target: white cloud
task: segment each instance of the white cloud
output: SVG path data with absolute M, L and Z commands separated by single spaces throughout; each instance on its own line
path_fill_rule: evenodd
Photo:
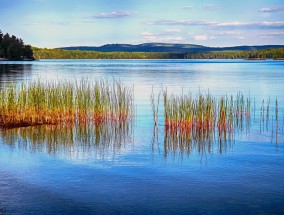
M 225 32 L 220 32 L 216 35 L 223 36 L 237 35 L 242 33 L 241 32 L 235 31 L 227 31 Z
M 44 24 L 49 25 L 59 25 L 63 26 L 65 25 L 69 25 L 70 23 L 62 21 L 41 21 L 37 22 L 26 23 L 23 25 L 46 25 Z
M 200 41 L 204 41 L 208 40 L 208 36 L 206 35 L 195 35 L 194 38 L 194 40 Z
M 138 13 L 134 12 L 124 11 L 113 11 L 111 12 L 105 13 L 101 13 L 97 15 L 96 15 L 85 17 L 83 18 L 87 18 L 102 19 L 113 19 L 129 17 L 134 15 Z
M 154 42 L 157 38 L 157 36 L 159 35 L 148 32 L 143 32 L 140 34 L 143 38 L 143 39 L 149 42 L 150 40 L 150 42 Z
M 214 5 L 210 4 L 205 4 L 207 5 L 203 5 L 203 8 L 210 10 L 214 10 L 218 8 Z
M 258 35 L 260 38 L 265 39 L 281 38 L 283 38 L 284 40 L 284 32 L 267 32 L 269 33 L 264 33 L 260 35 Z
M 207 21 L 199 20 L 195 21 L 189 20 L 158 20 L 156 21 L 152 21 L 148 22 L 148 24 L 153 25 L 174 25 L 195 26 L 207 26 L 213 28 L 227 28 L 225 29 L 232 28 L 248 28 L 253 29 L 251 28 L 258 29 L 270 29 L 275 28 L 284 29 L 284 23 L 283 21 L 273 22 L 223 22 Z
M 263 8 L 259 9 L 259 12 L 267 13 L 268 12 L 279 12 L 284 11 L 284 7 L 282 6 L 278 7 Z
M 143 32 L 140 34 L 142 37 L 142 42 L 155 42 L 168 43 L 183 42 L 184 40 L 184 38 L 180 36 L 168 36 L 163 33 L 159 34 L 159 33 L 156 34 L 152 33 L 145 31 L 147 32 Z
M 209 25 L 214 23 L 215 22 L 204 21 L 200 21 L 184 20 L 158 20 L 156 21 L 152 21 L 148 22 L 148 24 L 153 25 Z
M 169 33 L 177 33 L 182 32 L 178 29 L 167 29 L 165 30 L 164 31 L 164 32 Z
M 183 9 L 188 10 L 193 9 L 193 6 L 182 6 L 184 7 L 179 7 L 179 9 Z

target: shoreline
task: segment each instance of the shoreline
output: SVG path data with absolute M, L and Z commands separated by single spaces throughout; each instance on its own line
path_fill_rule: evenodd
M 186 59 L 176 58 L 149 58 L 145 59 L 137 58 L 123 58 L 125 59 L 117 58 L 107 58 L 109 59 L 103 58 L 80 58 L 76 59 L 72 58 L 52 58 L 34 59 L 25 59 L 15 60 L 4 58 L 0 58 L 0 62 L 4 62 L 9 61 L 13 62 L 19 61 L 17 62 L 25 61 L 29 61 L 48 60 L 231 60 L 241 60 L 256 61 L 275 60 L 284 60 L 284 58 L 233 58 L 235 59 L 227 58 L 190 58 Z
M 37 59 L 25 59 L 15 60 L 4 58 L 0 58 L 0 62 L 5 61 L 34 61 Z

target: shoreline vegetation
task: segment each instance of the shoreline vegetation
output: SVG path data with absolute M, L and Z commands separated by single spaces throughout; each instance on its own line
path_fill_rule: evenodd
M 201 52 L 105 52 L 91 51 L 71 50 L 51 49 L 43 48 L 39 48 L 33 47 L 34 57 L 39 60 L 42 59 L 235 59 L 258 60 L 274 59 L 277 60 L 284 60 L 284 48 L 279 48 L 262 50 L 246 51 L 223 51 Z
M 114 80 L 111 82 L 104 80 L 92 81 L 81 79 L 83 80 L 74 82 L 68 81 L 59 81 L 49 82 L 39 81 L 26 82 L 19 85 L 13 84 L 5 84 L 0 92 L 0 128 L 11 128 L 32 126 L 39 125 L 67 125 L 77 123 L 112 124 L 118 124 L 128 122 L 133 115 L 133 88 L 126 87 L 121 83 Z
M 11 37 L 9 33 L 3 34 L 0 28 L 0 61 L 30 61 L 35 60 L 33 53 L 32 47 L 29 45 L 25 45 L 22 39 L 17 37 L 13 35 Z

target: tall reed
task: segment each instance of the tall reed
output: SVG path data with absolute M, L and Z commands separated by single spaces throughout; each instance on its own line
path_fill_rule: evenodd
M 197 136 L 200 137 L 210 139 L 213 134 L 218 130 L 218 135 L 226 139 L 228 134 L 232 133 L 237 129 L 244 129 L 244 121 L 246 126 L 250 123 L 251 101 L 250 97 L 246 98 L 240 93 L 237 94 L 236 99 L 232 96 L 224 96 L 219 98 L 212 96 L 210 93 L 204 94 L 199 93 L 195 98 L 191 94 L 179 96 L 168 95 L 167 91 L 163 91 L 165 126 L 166 130 L 177 130 L 180 132 L 189 132 L 193 138 Z
M 92 121 L 96 123 L 116 121 L 124 122 L 130 119 L 133 114 L 133 88 L 126 87 L 121 83 L 117 81 L 109 82 L 105 80 L 93 81 L 84 79 L 75 82 L 67 81 L 47 82 L 39 80 L 31 82 L 23 83 L 19 85 L 11 84 L 6 85 L 0 92 L 0 126 L 5 128 L 47 124 L 68 124 L 68 123 Z

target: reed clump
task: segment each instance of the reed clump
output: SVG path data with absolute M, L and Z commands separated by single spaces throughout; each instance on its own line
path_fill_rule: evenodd
M 19 85 L 13 84 L 7 84 L 0 92 L 0 127 L 4 128 L 30 126 L 48 124 L 56 125 L 59 124 L 68 124 L 78 122 L 94 121 L 94 123 L 111 122 L 124 122 L 130 119 L 133 113 L 133 88 L 129 88 L 117 81 L 109 82 L 105 80 L 93 81 L 82 79 L 83 80 L 73 82 L 69 81 L 62 81 L 46 82 L 39 80 L 31 82 L 23 83 Z
M 233 96 L 224 96 L 219 98 L 213 97 L 210 93 L 204 94 L 199 93 L 195 98 L 191 94 L 179 96 L 168 95 L 167 91 L 163 91 L 164 99 L 164 110 L 165 126 L 166 130 L 173 131 L 184 132 L 189 133 L 192 139 L 212 140 L 212 135 L 213 137 L 217 130 L 219 137 L 222 136 L 226 139 L 226 134 L 232 134 L 237 129 L 242 129 L 250 122 L 251 100 L 250 98 L 245 98 L 240 92 L 235 99 Z

